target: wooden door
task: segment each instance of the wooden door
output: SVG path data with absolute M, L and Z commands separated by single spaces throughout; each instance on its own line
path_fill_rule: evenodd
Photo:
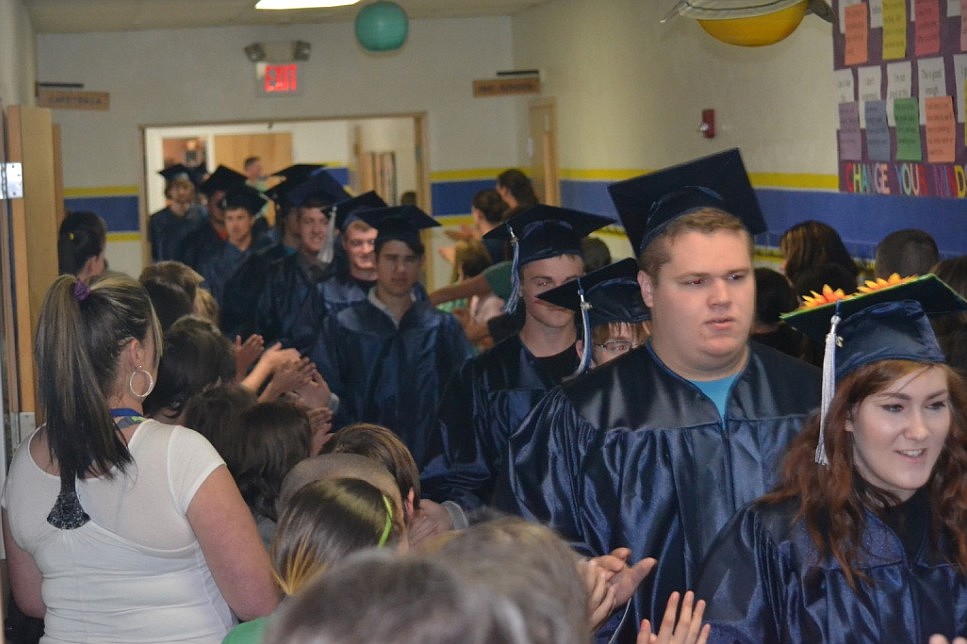
M 536 192 L 542 203 L 560 206 L 559 170 L 557 156 L 557 135 L 556 108 L 554 99 L 538 99 L 529 105 L 529 127 L 527 151 L 529 158 L 530 176 Z
M 245 159 L 254 155 L 261 159 L 265 172 L 274 172 L 292 164 L 292 134 L 287 133 L 218 135 L 214 135 L 214 158 L 217 162 L 239 172 L 243 172 Z M 268 214 L 269 222 L 274 224 L 274 209 L 270 207 Z M 264 187 L 268 188 L 278 181 L 274 180 Z M 210 165 L 212 171 L 215 165 Z
M 23 175 L 23 198 L 5 200 L 6 225 L 1 227 L 0 238 L 4 269 L 9 266 L 12 274 L 0 269 L 4 315 L 3 321 L 4 339 L 9 363 L 4 365 L 11 407 L 7 416 L 28 421 L 37 409 L 34 384 L 33 344 L 41 305 L 51 283 L 57 275 L 57 230 L 63 209 L 62 188 L 59 184 L 61 160 L 59 154 L 60 147 L 49 109 L 12 105 L 5 110 L 7 162 L 20 162 Z M 31 428 L 11 427 L 20 439 Z

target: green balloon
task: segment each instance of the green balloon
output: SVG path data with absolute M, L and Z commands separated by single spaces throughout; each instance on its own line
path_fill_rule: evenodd
M 357 39 L 361 46 L 370 51 L 390 51 L 398 49 L 404 44 L 408 33 L 408 19 L 404 10 L 397 3 L 384 0 L 380 0 L 361 9 L 355 19 L 355 31 Z

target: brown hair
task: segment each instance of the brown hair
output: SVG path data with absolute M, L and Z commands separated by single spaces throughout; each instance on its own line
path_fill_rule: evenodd
M 607 341 L 611 337 L 613 333 L 619 333 L 626 328 L 630 330 L 631 338 L 634 345 L 638 346 L 644 343 L 650 335 L 649 322 L 647 321 L 633 323 L 627 322 L 610 322 L 592 327 L 590 335 L 592 344 L 601 344 Z
M 819 418 L 815 414 L 793 442 L 784 460 L 781 481 L 776 490 L 760 499 L 759 504 L 770 504 L 795 499 L 799 504 L 798 518 L 803 521 L 821 557 L 830 554 L 838 561 L 849 584 L 855 588 L 856 578 L 866 578 L 854 565 L 855 555 L 860 547 L 866 512 L 894 504 L 897 500 L 893 495 L 866 482 L 856 473 L 851 434 L 845 430 L 846 423 L 859 405 L 868 397 L 882 391 L 898 379 L 912 373 L 933 367 L 943 369 L 947 376 L 951 422 L 944 448 L 925 487 L 929 492 L 934 537 L 945 534 L 952 539 L 955 561 L 963 573 L 967 571 L 967 384 L 947 365 L 927 364 L 904 360 L 885 360 L 865 365 L 847 375 L 838 384 L 828 414 L 825 443 L 829 464 L 825 469 L 813 463 L 819 432 Z
M 805 269 L 826 264 L 838 264 L 851 272 L 854 282 L 859 271 L 837 231 L 829 225 L 813 220 L 807 220 L 791 227 L 785 231 L 780 239 L 780 248 L 785 258 L 785 272 L 791 283 L 795 284 Z
M 409 450 L 396 434 L 386 427 L 368 423 L 357 423 L 342 427 L 323 447 L 321 454 L 354 454 L 371 459 L 385 466 L 398 485 L 401 499 L 403 500 L 403 519 L 408 525 L 409 519 L 405 501 L 411 489 L 414 493 L 413 510 L 419 509 L 420 499 L 420 487 L 419 470 Z
M 678 237 L 690 232 L 697 232 L 708 235 L 718 231 L 731 231 L 743 235 L 748 241 L 750 257 L 753 249 L 752 237 L 738 218 L 721 210 L 705 207 L 673 219 L 656 238 L 641 251 L 639 257 L 639 266 L 657 284 L 659 268 L 671 261 L 671 245 Z

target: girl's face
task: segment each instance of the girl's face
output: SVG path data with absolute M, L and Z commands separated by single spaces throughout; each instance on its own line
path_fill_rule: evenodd
M 869 396 L 860 403 L 846 424 L 846 430 L 853 433 L 853 453 L 857 470 L 865 481 L 898 497 L 902 503 L 927 483 L 950 430 L 951 416 L 946 372 L 938 367 L 928 367 L 900 377 L 880 392 Z

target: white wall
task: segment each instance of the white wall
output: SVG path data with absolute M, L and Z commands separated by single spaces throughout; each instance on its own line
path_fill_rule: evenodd
M 36 61 L 34 33 L 29 17 L 21 0 L 0 0 L 0 102 L 3 106 L 16 105 L 34 105 L 34 84 L 37 79 L 37 65 Z
M 138 126 L 363 115 L 428 112 L 430 135 L 429 159 L 432 171 L 502 165 L 515 158 L 515 116 L 513 103 L 474 100 L 470 82 L 510 66 L 511 56 L 509 17 L 411 21 L 409 40 L 399 53 L 376 55 L 364 52 L 355 41 L 352 23 L 261 28 L 237 27 L 89 34 L 40 34 L 37 39 L 38 63 L 41 77 L 85 83 L 85 89 L 111 92 L 110 112 L 56 112 L 55 119 L 63 128 L 65 187 L 136 184 L 140 181 Z M 244 56 L 242 48 L 255 41 L 272 41 L 304 39 L 312 44 L 311 60 L 303 64 L 302 95 L 289 97 L 257 97 L 253 65 Z
M 544 95 L 557 98 L 560 138 L 560 164 L 564 169 L 653 169 L 738 145 L 751 172 L 836 174 L 836 105 L 832 77 L 833 60 L 831 25 L 809 15 L 795 33 L 778 44 L 761 48 L 743 48 L 723 44 L 709 37 L 694 20 L 679 17 L 661 25 L 660 20 L 673 4 L 673 0 L 556 0 L 518 14 L 513 19 L 514 60 L 516 68 L 540 68 L 544 73 Z M 718 136 L 707 140 L 697 131 L 704 108 L 716 109 Z

